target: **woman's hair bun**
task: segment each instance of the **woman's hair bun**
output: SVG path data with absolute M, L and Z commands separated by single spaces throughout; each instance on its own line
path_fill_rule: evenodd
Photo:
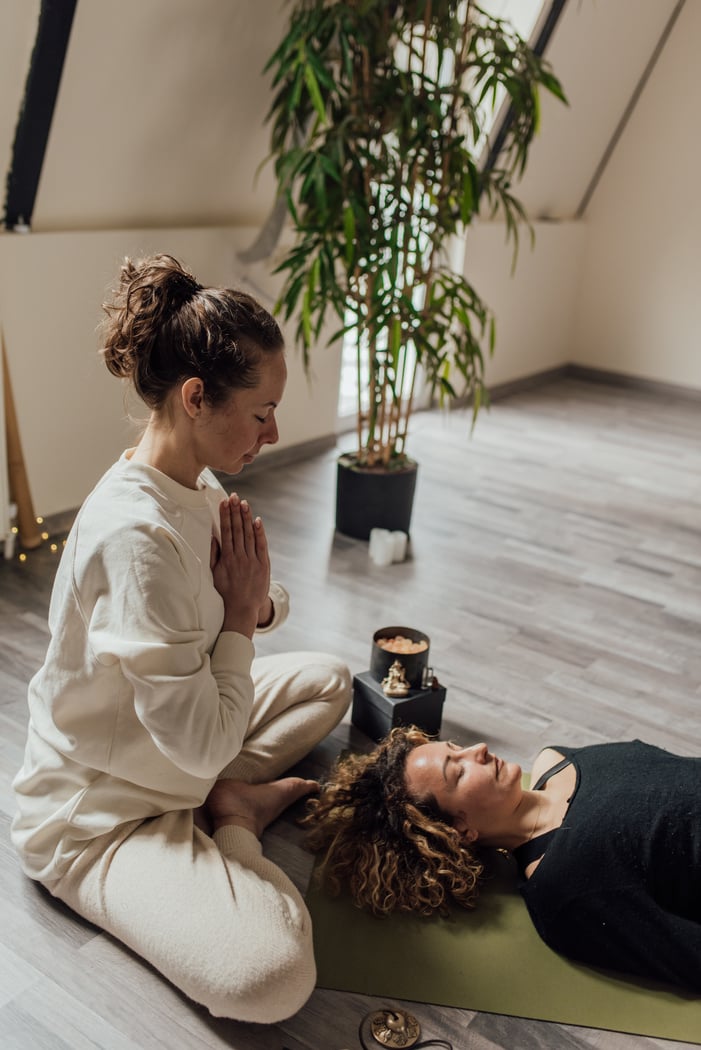
M 118 287 L 103 305 L 106 316 L 102 326 L 102 352 L 107 368 L 112 374 L 132 381 L 138 393 L 150 408 L 162 406 L 169 391 L 181 378 L 194 375 L 203 379 L 206 396 L 211 403 L 220 402 L 231 388 L 253 386 L 258 380 L 258 367 L 261 353 L 276 352 L 283 348 L 282 335 L 273 317 L 247 294 L 233 289 L 204 288 L 180 262 L 169 254 L 162 253 L 138 260 L 125 259 L 121 268 Z
M 112 374 L 122 377 L 134 377 L 141 356 L 149 353 L 159 332 L 172 314 L 201 290 L 201 284 L 174 258 L 166 253 L 136 261 L 126 258 L 120 270 L 119 287 L 103 305 L 107 318 L 103 325 L 104 348 L 102 352 L 107 366 Z
M 189 273 L 180 268 L 169 271 L 167 278 L 166 285 L 169 294 L 174 298 L 180 297 L 184 303 L 202 290 L 202 285 Z

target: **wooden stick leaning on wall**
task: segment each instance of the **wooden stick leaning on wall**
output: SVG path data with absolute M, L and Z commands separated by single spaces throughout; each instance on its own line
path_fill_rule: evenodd
M 4 341 L 4 335 L 0 329 L 0 353 L 2 357 L 4 401 L 9 486 L 11 499 L 17 507 L 17 525 L 20 541 L 23 547 L 32 550 L 41 544 L 42 538 L 38 529 L 24 460 Z

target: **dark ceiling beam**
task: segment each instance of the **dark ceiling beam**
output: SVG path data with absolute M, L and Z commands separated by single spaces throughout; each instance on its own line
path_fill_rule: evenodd
M 30 61 L 23 99 L 16 128 L 9 170 L 7 175 L 3 222 L 5 228 L 11 230 L 25 230 L 31 227 L 32 216 L 57 96 L 76 7 L 78 0 L 42 0 L 35 42 Z

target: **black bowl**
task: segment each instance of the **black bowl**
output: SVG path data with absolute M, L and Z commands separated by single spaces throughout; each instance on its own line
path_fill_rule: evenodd
M 379 629 L 374 633 L 371 653 L 370 672 L 377 681 L 381 682 L 387 676 L 390 666 L 395 660 L 399 660 L 404 669 L 406 679 L 412 689 L 421 689 L 424 671 L 428 666 L 428 659 L 430 647 L 430 639 L 425 633 L 412 628 L 401 626 L 392 626 Z M 397 636 L 401 636 L 415 642 L 426 642 L 426 648 L 419 652 L 411 653 L 397 653 L 384 649 L 377 644 L 378 639 L 393 638 Z

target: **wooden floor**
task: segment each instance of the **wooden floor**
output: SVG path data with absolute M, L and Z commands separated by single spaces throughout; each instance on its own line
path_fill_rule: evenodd
M 467 413 L 423 414 L 416 419 L 411 450 L 420 463 L 409 561 L 382 569 L 369 563 L 366 544 L 333 534 L 335 451 L 302 463 L 241 476 L 238 489 L 265 518 L 276 574 L 294 594 L 291 617 L 284 629 L 260 639 L 259 653 L 314 647 L 343 654 L 354 672 L 368 669 L 372 631 L 397 622 L 421 628 L 431 636 L 431 663 L 447 690 L 443 730 L 460 741 L 485 740 L 499 753 L 527 765 L 544 742 L 579 744 L 637 737 L 686 754 L 701 754 L 701 405 L 697 402 L 562 378 L 538 389 L 510 396 L 482 415 L 471 439 Z M 387 1001 L 317 990 L 304 1010 L 284 1024 L 270 1028 L 211 1019 L 119 944 L 50 901 L 21 874 L 7 837 L 13 804 L 9 781 L 21 762 L 26 720 L 26 682 L 44 655 L 49 592 L 57 557 L 45 545 L 24 563 L 0 561 L 0 1044 L 3 1050 L 169 1048 L 176 1050 L 228 1047 L 238 1050 L 356 1050 L 358 1023 L 365 1013 Z M 669 1049 L 682 1045 L 602 1031 L 412 1004 L 426 1037 L 447 1038 L 457 1050 Z M 267 832 L 264 848 L 304 886 L 310 861 L 299 847 L 299 832 L 290 815 Z M 347 719 L 303 767 L 316 773 L 343 747 L 365 741 Z

